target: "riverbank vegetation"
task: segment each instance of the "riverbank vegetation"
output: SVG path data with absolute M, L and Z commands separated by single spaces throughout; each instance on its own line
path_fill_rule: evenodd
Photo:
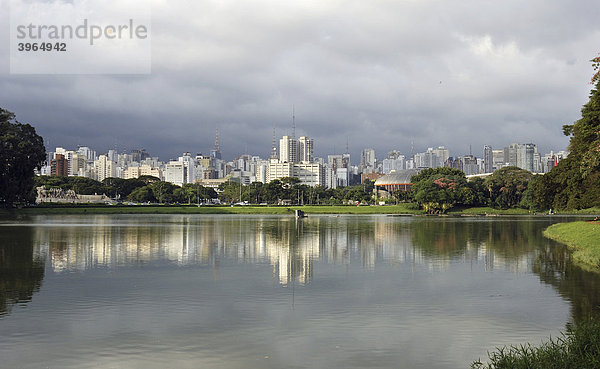
M 33 177 L 34 169 L 40 169 L 45 159 L 45 150 L 42 137 L 37 134 L 34 127 L 28 124 L 23 124 L 17 121 L 14 113 L 8 111 L 0 108 L 0 207 L 11 207 L 15 203 L 25 203 L 29 201 L 29 190 L 32 188 L 34 181 Z
M 600 79 L 597 72 L 592 80 L 595 85 L 590 94 L 589 102 L 582 107 L 582 118 L 573 124 L 563 126 L 563 133 L 571 137 L 569 147 L 570 152 L 568 157 L 562 161 L 548 173 L 540 177 L 533 182 L 529 191 L 531 200 L 530 206 L 541 209 L 580 209 L 592 207 L 600 207 Z M 600 58 L 598 57 L 592 60 L 597 71 L 600 64 Z
M 559 223 L 548 227 L 544 232 L 545 236 L 567 245 L 573 251 L 572 256 L 575 262 L 584 268 L 596 271 L 600 271 L 600 222 L 596 221 L 588 222 L 582 222 Z
M 528 369 L 535 368 L 554 369 L 577 368 L 600 368 L 600 323 L 596 320 L 587 320 L 574 325 L 568 325 L 566 332 L 556 339 L 550 339 L 538 347 L 531 346 L 530 344 L 500 348 L 493 352 L 489 353 L 489 362 L 484 363 L 479 360 L 471 364 L 471 369 Z
M 411 179 L 413 183 L 413 188 L 409 198 L 418 203 L 424 211 L 430 214 L 442 214 L 455 207 L 488 207 L 496 210 L 519 209 L 528 209 L 523 211 L 516 211 L 527 213 L 531 210 L 526 204 L 527 200 L 525 196 L 529 183 L 534 176 L 529 172 L 516 167 L 505 167 L 495 172 L 487 178 L 474 178 L 468 181 L 464 173 L 458 169 L 446 168 L 425 169 Z

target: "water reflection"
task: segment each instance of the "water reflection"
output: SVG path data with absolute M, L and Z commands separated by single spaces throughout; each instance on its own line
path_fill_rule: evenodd
M 58 273 L 99 269 L 116 269 L 158 264 L 185 266 L 201 265 L 213 268 L 217 276 L 221 265 L 235 263 L 270 264 L 275 280 L 282 285 L 293 283 L 306 284 L 318 276 L 315 265 L 358 265 L 369 270 L 375 270 L 378 264 L 395 265 L 404 268 L 437 271 L 448 270 L 455 262 L 482 267 L 489 272 L 499 270 L 514 273 L 536 273 L 542 282 L 552 285 L 566 299 L 573 302 L 573 317 L 577 319 L 596 310 L 600 302 L 600 280 L 596 274 L 585 272 L 571 265 L 565 248 L 543 237 L 541 231 L 552 221 L 541 218 L 466 219 L 448 218 L 411 218 L 376 216 L 366 217 L 346 217 L 314 216 L 300 220 L 289 217 L 200 216 L 178 215 L 141 217 L 137 216 L 99 216 L 85 217 L 35 217 L 28 226 L 3 226 L 0 247 L 0 314 L 8 312 L 12 304 L 31 299 L 32 294 L 40 289 L 46 258 L 52 271 Z
M 44 277 L 44 267 L 45 261 L 42 255 L 33 252 L 33 235 L 30 229 L 19 227 L 5 227 L 0 234 L 0 316 L 10 313 L 13 306 L 17 304 L 24 304 L 31 301 L 33 294 L 39 291 Z
M 419 247 L 412 247 L 410 223 L 387 218 L 367 218 L 341 221 L 333 217 L 314 217 L 299 220 L 287 217 L 248 218 L 244 217 L 198 217 L 178 216 L 170 217 L 166 223 L 163 219 L 150 219 L 144 223 L 139 223 L 139 219 L 127 217 L 117 219 L 98 215 L 88 224 L 46 224 L 35 229 L 35 252 L 48 256 L 53 272 L 78 271 L 99 268 L 117 268 L 163 262 L 173 263 L 180 266 L 197 265 L 208 265 L 218 269 L 221 263 L 270 263 L 278 282 L 285 285 L 293 281 L 304 284 L 312 280 L 315 261 L 331 264 L 347 264 L 358 261 L 363 267 L 374 269 L 377 262 L 423 264 L 438 265 L 439 261 L 426 258 Z
M 287 217 L 206 217 L 172 216 L 168 218 L 150 218 L 141 224 L 138 217 L 119 217 L 95 216 L 91 222 L 82 224 L 67 223 L 35 228 L 35 254 L 47 255 L 55 272 L 120 267 L 166 261 L 180 265 L 208 265 L 218 268 L 221 262 L 254 263 L 269 262 L 282 285 L 294 280 L 307 284 L 313 276 L 313 261 L 331 264 L 347 264 L 358 261 L 365 268 L 374 269 L 377 263 L 422 265 L 435 270 L 445 270 L 453 260 L 484 263 L 486 270 L 502 269 L 514 272 L 528 272 L 538 256 L 552 242 L 543 238 L 541 231 L 545 225 L 534 219 L 501 220 L 425 219 L 412 219 L 388 217 L 314 217 L 300 220 Z M 553 250 L 564 253 L 564 249 L 553 244 Z
M 533 272 L 539 275 L 542 282 L 552 285 L 563 298 L 572 302 L 571 307 L 571 314 L 574 320 L 577 321 L 587 318 L 591 315 L 600 316 L 600 279 L 597 273 L 583 270 L 569 262 L 570 254 L 562 249 L 557 247 L 550 247 L 540 249 L 533 267 Z

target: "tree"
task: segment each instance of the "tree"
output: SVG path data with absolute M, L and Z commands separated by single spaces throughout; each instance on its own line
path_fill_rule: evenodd
M 46 158 L 46 153 L 42 137 L 36 134 L 35 128 L 28 124 L 23 124 L 16 121 L 14 113 L 0 108 L 0 206 L 10 207 L 18 203 L 26 203 L 31 201 L 31 190 L 34 184 L 34 169 L 40 169 Z
M 139 202 L 152 202 L 156 200 L 153 194 L 152 190 L 148 184 L 147 186 L 139 187 L 133 190 L 127 197 L 130 201 Z
M 600 174 L 600 69 L 600 56 L 591 60 L 596 71 L 590 82 L 596 86 L 591 90 L 589 101 L 583 107 L 581 111 L 582 117 L 571 125 L 563 125 L 563 134 L 571 137 L 569 146 L 570 154 L 534 185 L 532 195 L 532 205 L 537 208 L 544 209 L 552 208 L 561 209 L 576 209 L 600 206 L 600 182 L 598 178 Z
M 441 167 L 437 168 L 428 168 L 421 171 L 417 174 L 411 177 L 411 181 L 413 184 L 418 182 L 424 179 L 429 178 L 440 175 L 445 176 L 456 176 L 466 178 L 465 174 L 460 170 L 455 168 L 445 167 Z
M 220 200 L 227 203 L 234 203 L 240 201 L 240 195 L 243 194 L 243 185 L 238 181 L 230 180 L 219 185 L 220 194 L 219 195 Z
M 484 182 L 489 191 L 492 204 L 500 208 L 505 209 L 517 207 L 520 203 L 524 194 L 528 187 L 529 182 L 533 176 L 532 172 L 516 167 L 505 167 L 496 171 L 491 175 Z
M 115 189 L 102 183 L 90 178 L 82 177 L 47 176 L 37 176 L 35 179 L 35 187 L 44 186 L 47 188 L 59 188 L 65 191 L 72 190 L 78 194 L 87 195 L 99 194 L 114 195 L 115 193 Z M 34 187 L 32 190 L 34 196 L 36 192 Z
M 185 184 L 181 187 L 184 192 L 185 201 L 199 203 L 204 201 L 202 200 L 208 199 L 217 198 L 217 194 L 214 189 L 207 187 L 201 185 L 196 183 L 191 184 Z
M 429 168 L 422 171 L 410 179 L 413 184 L 412 190 L 414 198 L 425 211 L 429 213 L 443 213 L 455 205 L 464 203 L 463 198 L 468 192 L 473 192 L 468 188 L 465 173 L 457 169 L 444 167 L 445 168 Z
M 111 196 L 125 198 L 134 190 L 137 188 L 145 186 L 147 184 L 145 181 L 134 178 L 128 179 L 124 179 L 111 177 L 103 180 L 102 183 L 107 186 L 108 194 Z
M 154 196 L 159 203 L 171 203 L 176 201 L 174 194 L 175 189 L 180 187 L 169 182 L 161 181 L 157 181 L 159 182 L 154 182 L 148 185 L 151 189 Z

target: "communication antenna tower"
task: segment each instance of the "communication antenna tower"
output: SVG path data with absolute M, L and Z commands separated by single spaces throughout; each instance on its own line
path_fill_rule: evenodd
M 214 149 L 216 152 L 220 151 L 219 136 L 219 131 L 217 127 L 216 129 L 215 144 Z
M 295 140 L 296 127 L 295 120 L 295 106 L 293 105 L 292 123 L 292 139 Z
M 276 136 L 276 130 L 274 126 L 273 130 L 272 147 L 271 159 L 272 158 L 276 158 L 277 156 Z

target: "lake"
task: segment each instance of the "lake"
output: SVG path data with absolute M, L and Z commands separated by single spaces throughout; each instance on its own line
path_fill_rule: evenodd
M 0 368 L 467 368 L 497 346 L 530 342 L 535 344 L 564 330 L 566 324 L 595 313 L 600 301 L 600 278 L 571 265 L 566 247 L 542 237 L 542 230 L 552 223 L 573 219 L 556 217 L 486 217 L 312 216 L 302 219 L 287 216 L 185 215 L 91 215 L 87 216 L 34 216 L 18 220 L 0 220 Z

